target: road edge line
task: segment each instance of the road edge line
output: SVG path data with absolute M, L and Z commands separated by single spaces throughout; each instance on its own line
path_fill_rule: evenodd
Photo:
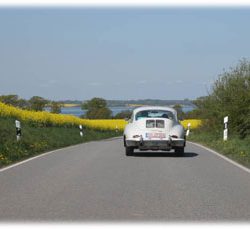
M 187 142 L 200 147 L 207 150 L 208 151 L 221 158 L 234 165 L 239 168 L 248 173 L 250 173 L 250 169 L 246 167 L 231 159 L 211 149 L 198 143 L 193 142 L 189 141 Z
M 13 164 L 0 169 L 0 173 L 7 170 L 18 166 L 33 160 L 41 157 L 46 156 L 50 154 L 54 153 L 58 151 L 70 148 L 76 147 L 83 144 L 87 144 L 89 143 L 103 141 L 108 139 L 101 139 L 99 140 L 95 140 L 81 143 L 69 146 L 68 146 L 61 148 L 46 152 L 40 154 L 26 159 L 19 162 L 17 162 Z M 113 139 L 117 139 L 121 137 L 113 137 L 111 138 L 107 138 L 111 140 Z

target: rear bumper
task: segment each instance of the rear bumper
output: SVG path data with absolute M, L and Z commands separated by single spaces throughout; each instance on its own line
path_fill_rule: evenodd
M 177 138 L 178 139 L 162 140 L 142 140 L 144 139 L 136 140 L 126 140 L 126 146 L 131 147 L 133 147 L 142 150 L 164 150 L 171 151 L 169 150 L 174 149 L 177 147 L 185 147 L 185 139 Z

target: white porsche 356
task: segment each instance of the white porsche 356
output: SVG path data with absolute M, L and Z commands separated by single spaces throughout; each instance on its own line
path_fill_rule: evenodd
M 180 156 L 184 154 L 184 148 L 186 144 L 185 131 L 183 127 L 179 122 L 177 118 L 177 113 L 175 109 L 169 107 L 153 106 L 145 106 L 134 109 L 131 118 L 125 128 L 124 133 L 124 145 L 126 149 L 126 156 L 132 156 L 134 152 L 134 149 L 145 150 L 160 150 L 169 151 L 174 148 L 176 154 Z

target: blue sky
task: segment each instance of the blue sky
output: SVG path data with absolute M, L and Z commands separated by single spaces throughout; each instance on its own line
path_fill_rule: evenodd
M 235 66 L 242 57 L 249 59 L 250 55 L 250 32 L 249 28 L 250 16 L 250 8 L 157 8 L 83 8 L 0 8 L 0 94 L 17 94 L 22 97 L 27 98 L 36 95 L 55 100 L 66 99 L 76 99 L 83 100 L 98 96 L 107 99 L 144 99 L 148 98 L 157 99 L 193 99 L 200 96 L 206 95 L 212 83 L 223 70 Z

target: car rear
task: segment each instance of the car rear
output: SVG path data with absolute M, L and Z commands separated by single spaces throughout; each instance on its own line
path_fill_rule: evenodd
M 143 119 L 136 121 L 137 131 L 138 129 L 137 133 L 132 133 L 126 140 L 127 147 L 128 146 L 135 147 L 141 150 L 171 150 L 171 140 L 169 136 L 169 132 L 173 124 L 171 120 L 160 118 L 145 118 L 147 119 Z

